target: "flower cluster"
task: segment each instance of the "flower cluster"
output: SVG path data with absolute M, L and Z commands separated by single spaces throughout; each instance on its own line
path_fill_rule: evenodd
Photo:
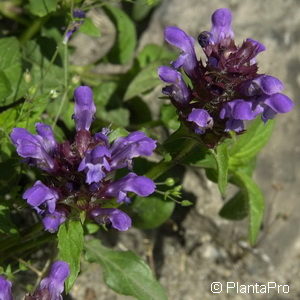
M 75 107 L 75 112 L 73 116 L 76 124 L 76 133 L 74 141 L 57 142 L 50 126 L 40 123 L 36 124 L 36 135 L 30 133 L 22 128 L 14 128 L 11 134 L 11 139 L 16 148 L 18 153 L 28 164 L 36 166 L 43 170 L 46 176 L 44 182 L 39 180 L 23 194 L 23 198 L 42 216 L 45 230 L 52 232 L 56 232 L 60 224 L 64 222 L 72 210 L 85 211 L 87 216 L 99 223 L 109 225 L 121 231 L 127 230 L 131 225 L 131 220 L 129 216 L 115 207 L 124 202 L 129 202 L 128 192 L 134 193 L 140 196 L 147 196 L 153 193 L 155 189 L 155 184 L 150 178 L 139 176 L 132 172 L 117 180 L 113 180 L 115 170 L 123 168 L 131 170 L 133 158 L 140 156 L 151 156 L 156 146 L 156 142 L 139 131 L 133 132 L 125 137 L 119 137 L 113 142 L 109 141 L 109 130 L 105 129 L 92 135 L 90 129 L 96 109 L 93 100 L 92 90 L 86 86 L 80 86 L 74 91 Z
M 258 71 L 256 56 L 265 49 L 264 45 L 255 40 L 248 38 L 239 47 L 235 44 L 233 32 L 231 26 L 232 16 L 229 9 L 223 8 L 215 11 L 212 16 L 212 30 L 202 32 L 198 37 L 198 41 L 206 56 L 206 62 L 197 59 L 194 47 L 194 39 L 177 27 L 166 27 L 165 32 L 165 40 L 170 44 L 180 49 L 181 53 L 177 60 L 172 63 L 172 67 L 162 66 L 158 69 L 159 78 L 170 85 L 163 88 L 163 93 L 168 96 L 173 104 L 177 108 L 180 120 L 196 133 L 201 135 L 206 144 L 213 147 L 230 129 L 241 134 L 244 130 L 244 121 L 255 119 L 259 114 L 264 122 L 272 118 L 278 113 L 285 113 L 290 111 L 294 105 L 291 99 L 281 93 L 284 87 L 280 80 L 272 76 L 257 73 Z M 187 85 L 179 71 L 181 67 L 190 80 L 191 86 Z
M 63 300 L 61 295 L 64 289 L 64 282 L 70 273 L 69 265 L 63 261 L 56 261 L 52 266 L 48 276 L 41 281 L 39 286 L 33 294 L 25 296 L 24 300 Z M 11 282 L 5 279 L 4 277 L 0 276 L 0 300 L 13 300 L 11 288 L 12 286 Z

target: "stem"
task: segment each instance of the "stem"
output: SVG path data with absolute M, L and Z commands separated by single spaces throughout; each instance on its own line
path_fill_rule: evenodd
M 52 126 L 53 130 L 55 127 L 62 110 L 63 107 L 67 99 L 68 91 L 68 45 L 66 42 L 64 45 L 64 93 L 58 110 L 55 118 L 53 122 Z
M 42 232 L 43 228 L 41 223 L 37 223 L 37 224 L 31 227 L 28 233 L 24 232 L 21 232 L 21 234 L 15 237 L 9 238 L 2 240 L 0 240 L 2 246 L 1 247 L 1 252 L 9 248 L 13 247 L 17 247 L 17 246 L 22 238 L 22 242 L 24 242 L 33 238 Z
M 32 265 L 21 258 L 14 257 L 19 263 L 23 264 L 27 267 L 32 271 L 38 275 L 40 277 L 42 274 L 42 272 L 37 269 Z
M 179 164 L 194 147 L 197 143 L 197 141 L 193 139 L 189 139 L 184 148 L 175 155 L 171 161 L 167 161 L 167 162 L 163 159 L 150 170 L 144 175 L 154 180 L 156 179 L 171 168 L 176 165 Z M 174 135 L 169 138 L 165 143 L 166 144 L 167 143 L 176 136 L 178 135 L 178 132 L 175 132 Z
M 28 27 L 26 31 L 21 35 L 20 39 L 20 43 L 23 44 L 29 40 L 39 31 L 42 26 L 48 19 L 47 15 L 46 17 L 41 18 L 37 19 L 32 23 L 30 27 Z
M 44 234 L 37 239 L 33 239 L 19 245 L 9 248 L 6 254 L 2 255 L 1 256 L 0 261 L 2 262 L 11 257 L 17 256 L 15 255 L 19 253 L 23 253 L 26 251 L 34 249 L 42 245 L 55 239 L 56 237 L 56 235 L 47 233 L 42 233 Z

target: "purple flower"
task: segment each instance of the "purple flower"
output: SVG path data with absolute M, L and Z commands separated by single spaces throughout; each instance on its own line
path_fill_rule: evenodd
M 189 115 L 187 120 L 190 122 L 193 122 L 198 126 L 196 130 L 198 134 L 204 134 L 207 128 L 212 128 L 213 124 L 213 120 L 212 118 L 206 110 L 202 109 L 195 109 L 195 107 Z
M 155 189 L 155 185 L 152 180 L 144 176 L 139 176 L 134 173 L 130 173 L 122 178 L 110 184 L 109 185 L 105 193 L 107 197 L 113 197 L 117 198 L 117 202 L 121 203 L 122 202 L 130 202 L 130 198 L 127 196 L 127 192 L 133 192 L 138 195 L 144 197 L 149 195 L 153 193 Z
M 51 128 L 47 125 L 40 123 L 36 123 L 37 136 L 21 128 L 15 128 L 11 134 L 11 138 L 20 156 L 25 157 L 30 164 L 34 163 L 43 170 L 47 186 L 39 180 L 23 194 L 23 198 L 32 206 L 41 217 L 45 230 L 52 233 L 57 231 L 62 223 L 70 216 L 76 215 L 80 211 L 90 212 L 100 207 L 100 213 L 97 209 L 95 215 L 89 214 L 92 218 L 97 217 L 97 222 L 109 223 L 118 230 L 127 230 L 131 225 L 131 220 L 126 214 L 114 207 L 116 203 L 111 207 L 101 208 L 103 203 L 107 206 L 106 199 L 116 198 L 110 201 L 128 202 L 127 192 L 133 192 L 141 196 L 146 196 L 154 192 L 155 185 L 151 179 L 131 173 L 115 181 L 115 170 L 123 168 L 131 169 L 135 157 L 152 155 L 157 143 L 140 131 L 133 132 L 124 137 L 117 138 L 113 143 L 109 142 L 110 129 L 105 128 L 100 132 L 93 134 L 89 130 L 96 110 L 93 100 L 92 90 L 86 86 L 80 86 L 75 91 L 75 110 L 74 117 L 76 125 L 76 131 L 75 138 L 71 141 L 65 141 L 61 143 L 57 143 Z
M 65 211 L 59 210 L 57 210 L 52 213 L 46 213 L 42 220 L 45 230 L 51 233 L 57 232 L 59 228 L 60 225 L 65 222 L 67 217 Z
M 168 43 L 180 49 L 182 52 L 178 59 L 172 63 L 173 67 L 177 69 L 183 67 L 184 71 L 192 78 L 196 78 L 198 73 L 198 62 L 195 51 L 194 46 L 194 40 L 191 36 L 187 35 L 184 31 L 176 27 L 170 27 L 172 26 L 166 28 L 164 32 L 165 39 Z
M 86 183 L 90 184 L 94 182 L 96 183 L 103 179 L 108 171 L 112 170 L 111 169 L 108 159 L 112 156 L 110 152 L 106 146 L 97 146 L 92 150 L 87 152 L 84 158 L 81 162 L 78 168 L 78 171 L 82 171 L 85 170 L 87 174 Z
M 90 87 L 86 86 L 81 86 L 77 88 L 76 88 L 74 93 L 75 105 L 75 110 L 74 117 L 76 125 L 76 130 L 78 131 L 83 130 L 87 130 L 88 131 L 90 127 L 93 120 L 94 115 L 96 111 L 96 108 L 94 104 L 93 97 L 93 93 Z
M 0 300 L 13 300 L 11 289 L 12 284 L 10 284 L 12 283 L 4 278 L 5 277 L 0 276 Z
M 80 27 L 83 23 L 86 16 L 85 17 L 85 12 L 79 9 L 74 9 L 73 14 L 73 16 L 76 20 L 73 21 L 68 28 L 64 38 L 63 41 L 64 44 L 67 44 L 71 37 Z
M 73 13 L 73 17 L 75 18 L 84 19 L 86 17 L 85 12 L 79 9 L 74 9 Z
M 131 133 L 126 137 L 121 137 L 115 140 L 110 150 L 111 152 L 111 169 L 118 169 L 126 167 L 131 168 L 132 166 L 132 159 L 136 157 L 143 156 L 149 156 L 153 154 L 153 152 L 156 147 L 156 141 L 146 136 L 146 134 L 138 131 Z
M 22 157 L 30 160 L 30 162 L 38 166 L 43 169 L 48 170 L 54 170 L 55 164 L 51 156 L 56 148 L 56 144 L 51 127 L 47 125 L 40 123 L 36 123 L 36 130 L 40 134 L 36 135 L 29 133 L 25 128 L 14 128 L 11 134 L 11 139 L 14 145 L 16 146 L 18 154 Z
M 270 95 L 274 94 L 279 93 L 284 89 L 284 85 L 283 84 L 280 80 L 275 77 L 267 75 L 260 75 L 249 81 L 245 83 L 241 86 L 241 92 L 246 96 L 251 96 L 249 97 L 255 96 L 266 95 Z
M 97 223 L 102 224 L 111 224 L 112 227 L 120 231 L 124 231 L 128 230 L 131 226 L 132 222 L 131 223 L 131 218 L 125 213 L 118 209 L 114 208 L 96 208 L 91 211 L 91 216 Z
M 181 73 L 169 67 L 165 66 L 161 66 L 158 70 L 158 74 L 161 80 L 162 80 L 167 83 L 170 83 L 171 85 L 166 87 L 163 89 L 163 93 L 169 96 L 172 96 L 173 99 L 178 102 L 184 104 L 188 104 L 191 99 L 191 92 L 189 88 L 187 86 L 182 77 Z
M 211 18 L 212 23 L 212 27 L 210 32 L 211 34 L 211 42 L 215 44 L 220 42 L 226 38 L 233 39 L 234 35 L 234 34 L 231 28 L 232 15 L 230 10 L 226 8 L 220 8 L 222 9 L 217 9 L 213 14 Z
M 27 300 L 38 300 L 42 299 L 53 300 L 62 300 L 62 295 L 61 295 L 64 290 L 64 283 L 67 278 L 70 274 L 70 270 L 69 266 L 66 262 L 62 261 L 57 261 L 51 265 L 51 269 L 48 276 L 41 281 L 39 286 L 35 292 L 31 295 L 24 298 Z
M 259 106 L 262 107 L 263 111 L 262 116 L 262 120 L 265 122 L 270 119 L 273 119 L 277 113 L 286 113 L 292 110 L 294 106 L 294 104 L 292 100 L 284 94 L 277 93 L 269 96 L 265 96 L 258 98 Z
M 23 195 L 23 199 L 27 200 L 27 203 L 34 207 L 37 211 L 37 212 L 41 213 L 45 211 L 45 209 L 40 209 L 39 207 L 45 204 L 46 204 L 48 213 L 52 213 L 54 212 L 56 207 L 56 203 L 59 198 L 59 197 L 56 191 L 50 188 L 45 185 L 40 181 L 37 181 L 34 185 L 34 186 L 26 190 L 24 194 Z
M 260 114 L 264 122 L 272 118 L 278 113 L 288 113 L 293 107 L 293 101 L 281 93 L 284 87 L 280 80 L 272 76 L 258 73 L 258 67 L 256 61 L 256 56 L 266 49 L 263 43 L 247 37 L 241 45 L 237 45 L 234 40 L 234 34 L 231 26 L 232 18 L 231 11 L 225 7 L 217 10 L 212 14 L 212 26 L 210 31 L 204 31 L 199 34 L 198 41 L 206 57 L 206 61 L 198 62 L 195 53 L 193 39 L 181 30 L 175 27 L 167 27 L 165 31 L 165 38 L 167 42 L 181 49 L 182 53 L 172 66 L 178 69 L 182 68 L 191 81 L 189 86 L 185 83 L 180 72 L 162 65 L 158 70 L 159 78 L 170 85 L 163 88 L 162 92 L 170 98 L 171 102 L 176 108 L 182 122 L 197 134 L 201 134 L 201 139 L 209 147 L 215 147 L 223 139 L 229 136 L 227 131 L 241 132 L 245 130 L 244 121 L 254 119 Z

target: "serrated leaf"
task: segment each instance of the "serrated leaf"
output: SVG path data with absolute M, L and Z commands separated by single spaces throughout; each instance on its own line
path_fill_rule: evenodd
M 222 208 L 219 213 L 220 216 L 226 219 L 233 220 L 241 220 L 248 216 L 248 203 L 247 196 L 244 191 L 239 191 L 230 199 L 226 202 Z
M 41 17 L 45 16 L 50 13 L 56 11 L 57 1 L 58 0 L 29 0 L 29 9 L 31 13 L 37 16 Z
M 150 196 L 146 198 L 140 197 L 136 197 L 130 207 L 130 210 L 133 218 L 133 222 L 134 226 L 143 229 L 148 229 L 155 228 L 159 226 L 169 219 L 173 212 L 176 204 L 172 201 L 166 201 L 158 197 L 154 196 Z
M 125 295 L 132 296 L 140 300 L 166 300 L 167 298 L 165 291 L 161 285 L 155 279 L 150 269 L 143 260 L 142 260 L 131 251 L 116 251 L 105 247 L 97 240 L 91 240 L 86 243 L 86 259 L 90 262 L 95 262 L 100 264 L 103 268 L 104 280 L 108 286 L 118 293 Z
M 220 192 L 224 197 L 226 190 L 226 189 L 228 182 L 228 172 L 229 162 L 228 147 L 226 143 L 225 142 L 221 144 L 216 148 L 216 152 L 213 152 L 217 164 L 218 178 L 218 185 Z
M 275 124 L 274 120 L 270 120 L 265 124 L 260 120 L 262 119 L 258 118 L 253 121 L 245 133 L 237 137 L 237 140 L 229 150 L 230 158 L 230 165 L 231 169 L 237 168 L 242 164 L 244 164 L 257 155 L 260 150 L 264 147 L 270 138 Z
M 242 172 L 235 172 L 234 176 L 238 183 L 243 188 L 243 192 L 245 192 L 247 196 L 248 200 L 249 224 L 249 240 L 252 246 L 254 245 L 257 239 L 258 234 L 260 230 L 263 218 L 264 210 L 264 197 L 261 190 L 251 177 L 249 177 L 246 173 Z
M 133 56 L 135 50 L 136 44 L 136 30 L 134 24 L 125 12 L 117 7 L 107 4 L 103 7 L 105 11 L 115 25 L 117 32 L 116 40 L 113 47 L 108 55 L 109 60 L 113 63 L 125 64 L 131 60 Z
M 59 252 L 58 254 L 58 258 L 68 263 L 70 267 L 70 275 L 65 283 L 66 292 L 69 292 L 73 285 L 77 277 L 80 270 L 80 263 L 81 255 L 83 250 L 84 242 L 84 238 L 82 225 L 80 221 L 74 220 L 69 220 L 61 225 L 57 236 L 58 238 L 58 248 Z
M 161 62 L 156 62 L 143 69 L 143 70 L 136 75 L 129 85 L 124 96 L 124 100 L 128 100 L 136 96 L 140 96 L 142 94 L 152 89 L 162 82 L 158 78 L 157 72 L 157 68 L 161 65 Z
M 100 37 L 101 35 L 101 33 L 100 28 L 99 28 L 93 23 L 92 19 L 88 18 L 85 18 L 84 21 L 84 23 L 80 26 L 79 31 L 80 32 L 93 37 Z

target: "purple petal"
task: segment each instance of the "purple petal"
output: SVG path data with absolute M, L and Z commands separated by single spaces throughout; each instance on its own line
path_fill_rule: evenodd
M 242 85 L 241 90 L 242 93 L 247 96 L 253 96 L 262 95 L 267 94 L 265 95 L 270 95 L 281 92 L 284 88 L 283 84 L 280 80 L 275 77 L 267 75 L 260 75 L 253 80 L 249 81 Z
M 13 300 L 11 289 L 12 284 L 11 283 L 11 282 L 7 280 L 2 276 L 0 276 L 0 300 Z
M 96 111 L 96 108 L 94 104 L 93 97 L 93 93 L 90 87 L 86 86 L 81 86 L 77 88 L 76 88 L 74 93 L 75 105 L 75 112 L 74 117 L 76 125 L 76 129 L 77 131 L 82 130 L 86 130 L 88 131 L 90 127 L 93 120 L 93 117 Z
M 269 119 L 273 119 L 276 115 L 277 113 L 271 108 L 267 106 L 266 106 L 261 116 L 261 118 L 265 124 Z
M 110 208 L 97 208 L 91 211 L 91 215 L 97 223 L 102 224 L 107 224 L 108 222 L 111 223 L 112 227 L 120 231 L 124 231 L 128 230 L 131 226 L 132 224 L 131 219 L 127 214 L 122 211 L 118 209 Z
M 256 116 L 252 109 L 252 103 L 248 101 L 245 101 L 241 99 L 237 99 L 228 103 L 230 106 L 231 104 L 232 112 L 232 117 L 233 119 L 242 120 L 251 120 L 255 118 Z
M 85 12 L 82 10 L 78 9 L 74 9 L 73 13 L 73 17 L 76 18 L 81 18 L 81 19 L 85 18 Z
M 193 122 L 199 126 L 199 133 L 202 134 L 205 132 L 205 129 L 212 128 L 213 124 L 213 120 L 212 118 L 206 110 L 202 109 L 195 109 L 195 107 L 189 115 L 187 120 L 191 122 Z
M 180 103 L 185 104 L 189 103 L 189 102 L 191 98 L 191 92 L 189 88 L 187 86 L 182 77 L 181 73 L 169 67 L 165 66 L 162 66 L 158 68 L 158 74 L 161 80 L 165 81 L 167 83 L 172 83 L 171 88 L 169 91 L 169 96 L 173 97 L 176 101 Z
M 225 131 L 229 131 L 231 130 L 236 132 L 240 132 L 244 130 L 244 124 L 242 120 L 229 119 L 226 123 L 226 126 Z
M 42 144 L 47 153 L 50 153 L 54 151 L 57 147 L 57 143 L 55 139 L 53 131 L 51 127 L 51 126 L 41 123 L 36 123 L 36 130 L 39 135 L 41 138 Z
M 31 158 L 35 159 L 36 164 L 43 169 L 50 170 L 54 168 L 54 162 L 53 160 L 44 148 L 44 140 L 42 136 L 37 136 L 30 133 L 24 128 L 14 128 L 10 136 L 13 143 L 16 147 L 17 152 L 21 157 L 26 158 Z
M 66 221 L 66 215 L 64 211 L 55 211 L 51 214 L 46 214 L 42 221 L 44 226 L 44 229 L 49 232 L 52 233 L 57 232 L 60 225 Z
M 149 195 L 153 193 L 156 187 L 152 180 L 144 176 L 139 176 L 134 173 L 130 173 L 122 178 L 108 185 L 106 192 L 106 196 L 113 197 L 117 198 L 117 202 L 125 202 L 129 200 L 126 196 L 127 192 L 133 192 L 138 195 L 144 197 Z
M 125 167 L 131 167 L 132 163 L 132 159 L 135 157 L 144 156 L 148 156 L 152 155 L 154 150 L 156 147 L 156 141 L 148 137 L 147 137 L 145 133 L 140 131 L 130 133 L 127 137 L 121 137 L 116 140 L 115 141 L 111 149 L 111 169 L 117 169 Z
M 214 43 L 218 43 L 222 41 L 223 39 L 228 38 L 232 39 L 234 36 L 234 34 L 231 28 L 232 15 L 230 10 L 226 8 L 220 8 L 222 9 L 217 9 L 213 14 L 211 18 L 212 23 L 212 27 L 210 32 L 212 36 L 212 40 Z
M 78 168 L 78 171 L 82 171 L 85 170 L 87 174 L 86 183 L 90 184 L 94 182 L 96 183 L 102 180 L 106 173 L 104 172 L 108 171 L 112 170 L 111 169 L 110 165 L 107 159 L 111 157 L 111 153 L 110 152 L 107 148 L 106 146 L 97 146 L 91 151 L 87 152 L 84 158 L 81 162 Z
M 253 55 L 254 57 L 258 55 L 261 52 L 265 51 L 266 49 L 264 45 L 258 41 L 250 38 L 249 38 L 245 40 L 247 41 L 245 42 L 251 42 L 251 43 L 254 47 L 254 48 L 253 52 L 254 51 Z M 256 63 L 256 62 L 255 58 L 252 58 L 251 63 L 252 64 Z
M 34 186 L 26 190 L 24 194 L 23 195 L 23 199 L 27 200 L 27 203 L 34 207 L 35 209 L 36 207 L 39 212 L 38 206 L 39 206 L 45 203 L 47 204 L 48 212 L 53 213 L 55 209 L 57 200 L 59 199 L 59 197 L 55 190 L 52 189 L 43 184 L 41 181 L 37 181 L 34 185 Z
M 183 53 L 181 54 L 179 59 L 173 65 L 176 69 L 182 66 L 184 70 L 187 74 L 193 78 L 197 76 L 198 72 L 197 67 L 198 69 L 198 63 L 196 55 L 194 48 L 194 39 L 179 28 L 170 26 L 170 27 L 165 28 L 164 34 L 165 36 L 165 40 L 170 44 L 180 49 Z
M 105 172 L 102 169 L 102 165 L 100 164 L 96 164 L 94 165 L 90 163 L 89 162 L 86 166 L 88 170 L 87 172 L 86 181 L 89 184 L 94 183 L 92 182 L 96 183 L 100 182 L 105 176 Z
M 290 98 L 283 94 L 278 93 L 272 95 L 265 100 L 264 103 L 274 110 L 275 112 L 280 113 L 286 113 L 292 110 L 294 106 L 294 104 L 292 100 Z
M 42 280 L 36 293 L 43 291 L 43 292 L 47 291 L 49 296 L 50 297 L 46 299 L 53 300 L 61 300 L 62 296 L 61 295 L 64 289 L 64 283 L 67 278 L 70 274 L 70 270 L 69 266 L 66 262 L 62 261 L 58 261 L 54 263 L 53 264 L 50 271 L 50 272 L 48 276 Z

